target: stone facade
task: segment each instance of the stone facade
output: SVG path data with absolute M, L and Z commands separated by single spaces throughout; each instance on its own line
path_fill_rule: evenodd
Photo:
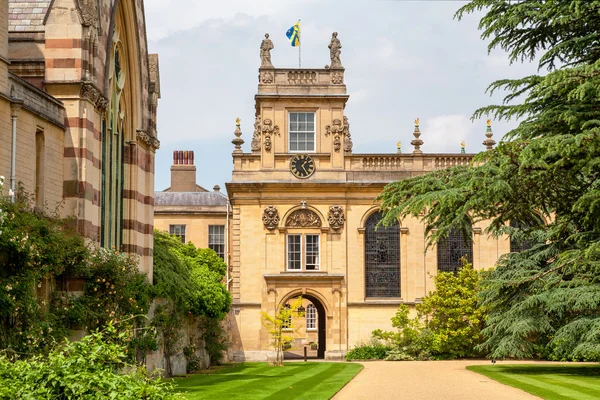
M 155 192 L 154 224 L 156 229 L 168 232 L 176 232 L 180 235 L 183 226 L 185 236 L 183 241 L 192 243 L 199 248 L 209 248 L 213 244 L 209 242 L 209 231 L 211 226 L 218 226 L 221 232 L 223 245 L 219 247 L 215 247 L 224 257 L 227 249 L 227 198 L 216 185 L 212 193 L 196 183 L 196 167 L 194 163 L 194 151 L 174 151 L 173 164 L 171 168 L 171 186 L 163 191 Z M 176 230 L 171 228 L 177 226 Z
M 400 304 L 414 305 L 434 287 L 433 276 L 438 270 L 437 247 L 426 249 L 423 225 L 415 217 L 399 221 L 397 243 L 380 242 L 399 249 L 397 286 L 393 291 L 399 295 L 371 296 L 366 291 L 366 223 L 378 209 L 373 201 L 387 183 L 455 165 L 466 165 L 472 161 L 473 154 L 426 154 L 419 147 L 426 149 L 427 132 L 421 133 L 415 120 L 415 151 L 407 154 L 354 154 L 345 105 L 349 99 L 344 82 L 344 68 L 339 68 L 299 69 L 259 68 L 258 92 L 255 96 L 256 121 L 252 141 L 252 152 L 244 153 L 236 146 L 233 156 L 234 169 L 227 190 L 232 207 L 230 226 L 230 261 L 233 308 L 230 318 L 232 337 L 232 357 L 238 360 L 265 360 L 273 353 L 267 331 L 261 324 L 260 312 L 273 312 L 296 296 L 302 296 L 316 305 L 324 323 L 318 326 L 325 359 L 341 359 L 353 345 L 368 341 L 373 329 L 391 329 L 391 319 Z M 494 239 L 483 234 L 485 223 L 472 226 L 472 257 L 475 268 L 492 267 L 500 255 L 509 251 L 509 239 Z M 296 144 L 306 138 L 294 132 L 308 127 L 310 139 L 303 145 Z M 314 266 L 315 247 L 307 248 L 309 242 L 317 242 L 318 265 Z M 297 163 L 295 156 L 304 154 L 311 158 Z M 294 250 L 297 254 L 299 268 L 294 267 Z M 237 143 L 245 137 L 236 129 Z
M 17 124 L 17 179 L 29 193 L 39 192 L 41 176 L 44 202 L 51 211 L 59 204 L 63 216 L 76 216 L 78 231 L 99 245 L 118 248 L 140 256 L 140 269 L 152 277 L 154 156 L 159 144 L 156 131 L 156 109 L 160 91 L 157 55 L 148 55 L 142 0 L 33 0 L 27 1 L 9 0 L 2 2 L 0 34 L 0 89 L 4 103 L 0 103 L 0 123 L 6 125 L 10 113 L 8 104 L 16 99 L 24 101 Z M 10 169 L 10 146 L 2 146 L 0 154 L 0 174 L 7 176 Z M 36 154 L 36 140 L 44 167 L 41 175 L 30 161 L 32 154 Z M 2 143 L 11 143 L 8 128 L 0 131 Z M 41 137 L 43 150 L 39 150 Z

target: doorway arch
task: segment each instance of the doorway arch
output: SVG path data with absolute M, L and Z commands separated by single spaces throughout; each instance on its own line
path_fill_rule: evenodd
M 288 297 L 282 302 L 282 305 L 287 303 L 299 297 L 309 301 L 313 304 L 316 309 L 317 317 L 317 353 L 316 357 L 313 356 L 309 358 L 325 359 L 325 355 L 327 338 L 326 334 L 327 330 L 326 321 L 327 323 L 327 313 L 323 302 L 317 297 L 308 293 L 303 294 L 295 294 Z M 303 358 L 303 355 L 295 355 L 289 352 L 284 353 L 285 359 L 294 359 Z

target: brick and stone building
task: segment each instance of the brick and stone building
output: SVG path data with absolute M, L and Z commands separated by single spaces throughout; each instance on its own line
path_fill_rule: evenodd
M 155 152 L 159 145 L 156 130 L 156 111 L 160 88 L 157 55 L 147 53 L 146 31 L 142 0 L 2 0 L 0 9 L 0 174 L 9 177 L 14 174 L 13 184 L 20 183 L 26 192 L 34 195 L 36 206 L 54 210 L 58 205 L 63 216 L 76 216 L 77 230 L 98 245 L 117 248 L 140 256 L 140 269 L 152 277 L 154 169 Z M 13 152 L 13 120 L 16 140 Z M 6 193 L 11 185 L 5 185 Z
M 185 244 L 189 242 L 200 248 L 211 248 L 224 259 L 227 252 L 228 199 L 226 195 L 220 192 L 220 187 L 216 184 L 211 192 L 196 183 L 196 167 L 194 163 L 194 152 L 175 150 L 173 154 L 173 164 L 171 168 L 171 186 L 165 190 L 155 192 L 154 224 L 156 229 L 179 236 Z
M 346 115 L 345 107 L 349 99 L 346 88 L 337 35 L 333 35 L 331 43 L 331 65 L 324 68 L 276 68 L 271 65 L 268 50 L 261 51 L 262 64 L 255 99 L 256 119 L 252 136 L 242 134 L 239 122 L 234 133 L 233 172 L 227 190 L 232 208 L 230 223 L 230 289 L 234 300 L 230 320 L 233 360 L 265 360 L 272 352 L 271 341 L 266 328 L 261 323 L 261 311 L 271 313 L 301 295 L 315 307 L 310 325 L 317 330 L 318 356 L 330 359 L 340 359 L 353 345 L 368 341 L 373 329 L 391 329 L 391 319 L 400 304 L 415 305 L 434 287 L 433 276 L 438 270 L 455 271 L 460 265 L 460 257 L 467 256 L 477 269 L 493 266 L 500 255 L 511 250 L 508 238 L 492 238 L 482 233 L 486 227 L 485 223 L 473 224 L 471 237 L 464 239 L 458 231 L 451 235 L 445 244 L 427 249 L 423 224 L 416 218 L 406 218 L 389 227 L 376 227 L 381 218 L 375 199 L 387 183 L 455 165 L 468 165 L 474 154 L 426 154 L 427 132 L 420 133 L 419 122 L 415 120 L 413 150 L 407 153 L 363 154 L 353 147 L 350 125 L 351 115 Z M 243 152 L 242 145 L 247 137 L 250 142 L 251 152 Z M 494 145 L 488 125 L 488 146 Z M 309 335 L 300 333 L 299 337 L 309 341 Z M 351 132 L 355 137 L 369 132 Z

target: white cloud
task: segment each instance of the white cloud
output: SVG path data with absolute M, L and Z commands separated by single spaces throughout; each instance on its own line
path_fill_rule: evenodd
M 463 140 L 467 142 L 467 151 L 471 152 L 476 145 L 471 141 L 475 138 L 474 125 L 467 115 L 441 115 L 428 118 L 421 121 L 420 129 L 422 133 L 421 138 L 425 143 L 421 148 L 427 152 L 460 152 L 460 144 Z

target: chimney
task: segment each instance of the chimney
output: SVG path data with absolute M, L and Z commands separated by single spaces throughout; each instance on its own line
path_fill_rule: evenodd
M 187 151 L 175 150 L 173 153 L 173 164 L 171 168 L 171 183 L 170 192 L 197 192 L 196 175 L 196 168 L 194 164 L 194 151 Z

